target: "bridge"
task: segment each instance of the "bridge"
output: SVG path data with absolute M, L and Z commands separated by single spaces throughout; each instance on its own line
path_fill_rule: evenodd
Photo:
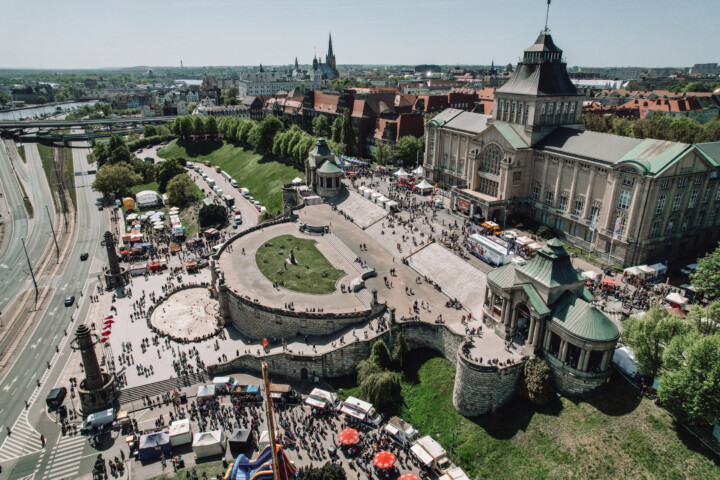
M 104 119 L 52 120 L 0 121 L 0 130 L 22 130 L 30 128 L 58 128 L 81 127 L 101 125 L 128 125 L 149 124 L 168 123 L 174 121 L 176 116 L 164 116 L 160 117 L 123 117 Z
M 132 133 L 142 133 L 142 127 L 136 127 L 127 128 L 110 131 L 103 131 L 90 133 L 86 132 L 70 133 L 59 133 L 39 132 L 20 135 L 17 139 L 23 142 L 60 142 L 67 146 L 72 141 L 90 140 L 90 146 L 95 146 L 95 138 L 107 137 L 114 134 L 118 134 L 122 136 Z

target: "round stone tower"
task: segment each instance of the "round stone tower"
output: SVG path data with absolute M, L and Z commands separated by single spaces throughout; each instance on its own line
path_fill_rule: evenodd
M 109 408 L 115 402 L 116 394 L 115 379 L 113 375 L 101 370 L 94 347 L 98 341 L 98 337 L 90 332 L 86 325 L 80 325 L 76 331 L 76 336 L 71 345 L 74 350 L 79 350 L 84 368 L 85 378 L 79 383 L 78 391 L 83 412 L 91 412 Z

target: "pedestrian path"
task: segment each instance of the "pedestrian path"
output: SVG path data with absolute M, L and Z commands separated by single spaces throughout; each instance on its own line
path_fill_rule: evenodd
M 350 217 L 354 223 L 358 225 L 361 229 L 365 229 L 390 213 L 382 207 L 365 198 L 357 193 L 349 191 L 348 196 L 343 202 L 337 205 L 337 208 L 342 211 Z
M 41 480 L 55 480 L 75 477 L 79 471 L 85 445 L 87 442 L 87 438 L 79 435 L 61 437 L 59 442 L 52 450 L 47 464 L 48 466 Z
M 121 390 L 118 395 L 118 401 L 121 406 L 132 402 L 139 401 L 146 396 L 154 397 L 166 392 L 171 392 L 175 389 L 184 388 L 197 383 L 203 382 L 208 380 L 208 376 L 205 374 L 192 373 L 187 376 L 170 378 L 170 379 L 160 381 L 128 388 Z
M 25 409 L 11 428 L 11 435 L 7 436 L 0 447 L 0 462 L 11 460 L 40 451 L 42 447 L 40 440 L 40 434 L 32 427 L 28 421 L 27 409 Z
M 357 271 L 361 273 L 365 271 L 360 265 L 360 264 L 354 261 L 359 257 L 343 242 L 334 234 L 330 233 L 330 234 L 324 236 L 327 241 L 337 250 L 339 254 L 349 262 Z
M 372 302 L 372 295 L 367 289 L 363 289 L 355 293 L 356 297 L 360 300 L 360 302 L 368 308 L 371 308 Z

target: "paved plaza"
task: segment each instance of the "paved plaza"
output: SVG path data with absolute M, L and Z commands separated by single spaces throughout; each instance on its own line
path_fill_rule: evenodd
M 171 295 L 154 310 L 150 318 L 152 325 L 159 330 L 174 337 L 195 338 L 210 335 L 216 330 L 218 322 L 216 316 L 219 311 L 219 305 L 216 299 L 211 298 L 209 291 L 205 286 L 197 288 L 185 289 Z
M 390 213 L 381 206 L 376 204 L 353 191 L 348 191 L 348 197 L 336 206 L 337 208 L 349 216 L 360 228 L 364 229 L 377 222 L 386 216 Z

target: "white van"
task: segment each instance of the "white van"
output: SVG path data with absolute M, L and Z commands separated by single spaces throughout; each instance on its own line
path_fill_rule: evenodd
M 238 183 L 234 179 L 230 179 L 230 183 L 233 188 L 238 188 Z
M 245 188 L 241 188 L 240 190 L 242 194 L 245 198 L 249 198 L 250 197 L 250 193 L 249 189 Z

